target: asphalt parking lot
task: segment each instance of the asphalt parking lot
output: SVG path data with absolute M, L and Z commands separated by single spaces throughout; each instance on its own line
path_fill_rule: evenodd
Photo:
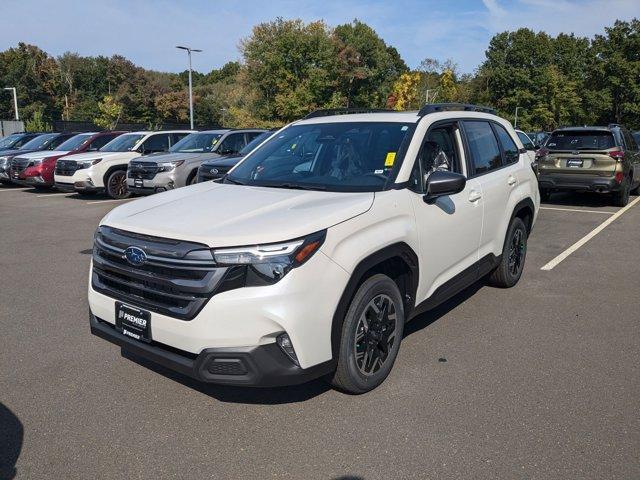
M 104 213 L 123 202 L 0 186 L 0 286 L 0 479 L 15 466 L 18 478 L 260 478 L 327 479 L 563 478 L 640 479 L 640 294 L 640 200 L 616 218 L 618 208 L 607 206 L 607 197 L 558 195 L 544 205 L 530 241 L 523 281 L 511 290 L 501 290 L 478 284 L 410 324 L 391 377 L 378 389 L 364 396 L 351 396 L 329 389 L 321 380 L 297 387 L 270 390 L 201 386 L 142 361 L 122 357 L 118 348 L 89 334 L 86 291 L 93 230 Z M 609 218 L 614 221 L 558 264 L 553 260 Z

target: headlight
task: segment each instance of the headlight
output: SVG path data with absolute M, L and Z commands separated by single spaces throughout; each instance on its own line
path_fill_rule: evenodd
M 222 266 L 241 266 L 245 277 L 244 286 L 251 286 L 266 285 L 275 283 L 285 276 L 289 271 L 305 263 L 320 248 L 326 236 L 326 230 L 305 237 L 282 243 L 233 248 L 214 249 L 212 252 L 216 262 Z
M 166 162 L 158 163 L 158 171 L 162 172 L 166 172 L 170 171 L 184 163 L 184 160 L 177 160 L 179 161 Z
M 7 165 L 9 158 L 10 157 L 4 156 L 2 157 L 0 157 L 0 165 L 5 166 Z
M 94 165 L 100 162 L 101 162 L 102 159 L 100 158 L 89 161 L 79 162 L 80 165 L 82 169 L 89 168 Z

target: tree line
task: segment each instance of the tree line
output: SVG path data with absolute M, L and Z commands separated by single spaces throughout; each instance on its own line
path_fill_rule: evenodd
M 524 129 L 549 130 L 561 125 L 623 123 L 634 129 L 640 129 L 640 20 L 619 21 L 591 39 L 564 33 L 554 36 L 524 28 L 497 34 L 490 41 L 483 62 L 473 74 L 461 73 L 454 60 L 426 59 L 412 71 L 394 47 L 389 45 L 369 26 L 361 21 L 330 27 L 323 22 L 278 19 L 255 26 L 250 36 L 240 42 L 241 61 L 232 61 L 207 73 L 193 72 L 195 124 L 237 127 L 282 125 L 318 108 L 364 107 L 402 110 L 417 109 L 427 102 L 466 102 L 493 106 L 504 117 L 512 120 L 518 106 L 518 125 Z M 54 58 L 37 46 L 21 43 L 0 53 L 0 86 L 16 86 L 21 113 L 32 129 L 45 129 L 55 120 L 93 121 L 104 128 L 114 128 L 119 122 L 142 123 L 152 128 L 163 123 L 186 123 L 188 119 L 187 71 L 177 74 L 147 70 L 118 55 L 85 57 L 69 52 Z M 12 118 L 13 114 L 9 91 L 0 103 L 0 118 Z

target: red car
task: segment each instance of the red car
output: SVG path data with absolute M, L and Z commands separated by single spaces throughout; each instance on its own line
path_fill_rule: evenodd
M 54 170 L 57 159 L 61 157 L 89 151 L 97 151 L 116 137 L 127 132 L 121 131 L 105 131 L 97 132 L 82 133 L 74 136 L 59 145 L 56 150 L 31 152 L 23 155 L 13 157 L 11 161 L 10 174 L 11 181 L 22 185 L 33 186 L 37 188 L 50 187 L 54 185 Z

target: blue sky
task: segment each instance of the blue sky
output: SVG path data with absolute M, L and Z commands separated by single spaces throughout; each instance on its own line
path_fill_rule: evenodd
M 387 43 L 396 47 L 410 67 L 416 67 L 423 58 L 453 59 L 463 72 L 471 72 L 482 62 L 488 42 L 494 33 L 524 26 L 554 34 L 568 32 L 589 36 L 601 32 L 617 18 L 628 20 L 640 16 L 640 0 L 331 0 L 210 1 L 202 0 L 83 0 L 2 0 L 3 7 L 0 16 L 0 51 L 15 45 L 20 41 L 36 44 L 54 56 L 70 50 L 85 55 L 123 55 L 139 65 L 156 70 L 177 72 L 185 69 L 187 54 L 175 49 L 175 45 L 184 44 L 203 49 L 203 53 L 194 56 L 194 69 L 207 72 L 231 60 L 240 59 L 239 42 L 250 34 L 253 25 L 281 16 L 285 18 L 301 18 L 306 21 L 322 19 L 332 26 L 358 18 L 372 26 Z

